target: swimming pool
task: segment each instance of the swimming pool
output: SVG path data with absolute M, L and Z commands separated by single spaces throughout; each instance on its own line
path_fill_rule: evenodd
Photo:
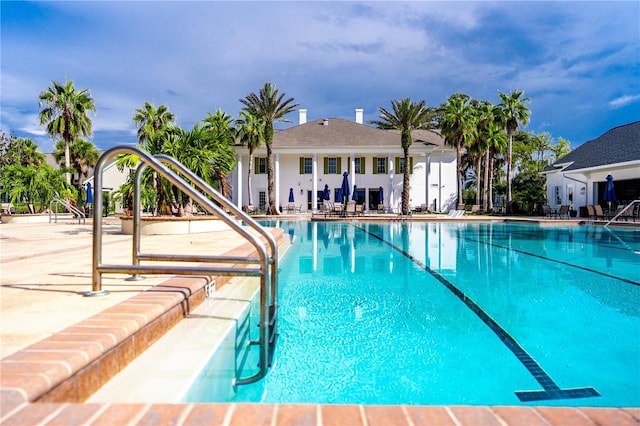
M 423 404 L 618 406 L 640 406 L 640 232 L 635 230 L 494 223 L 364 223 L 282 222 L 276 223 L 288 232 L 293 244 L 280 262 L 279 337 L 273 367 L 265 379 L 253 385 L 238 386 L 232 401 L 297 403 Z M 189 393 L 189 402 L 215 402 L 216 396 L 207 394 L 208 381 L 203 374 Z M 245 365 L 256 365 L 252 358 Z

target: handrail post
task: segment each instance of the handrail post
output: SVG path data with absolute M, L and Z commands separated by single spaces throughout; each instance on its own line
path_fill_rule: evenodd
M 94 214 L 93 225 L 92 273 L 92 290 L 84 293 L 84 296 L 90 297 L 108 295 L 110 291 L 102 289 L 102 278 L 101 274 L 98 270 L 102 257 L 102 209 L 103 205 L 102 186 L 103 169 L 106 162 L 110 155 L 106 154 L 114 150 L 108 150 L 97 161 L 94 171 L 94 210 L 99 213 L 97 218 Z
M 146 163 L 141 163 L 138 167 L 134 175 L 133 202 L 132 211 L 133 215 L 132 220 L 132 237 L 133 241 L 132 248 L 132 265 L 140 265 L 139 257 L 140 253 L 141 215 L 141 180 L 142 174 L 147 167 Z M 144 275 L 134 274 L 127 278 L 126 281 L 137 281 L 145 279 Z

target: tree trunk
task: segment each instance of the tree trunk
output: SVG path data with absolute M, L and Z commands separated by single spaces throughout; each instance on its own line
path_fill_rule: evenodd
M 482 153 L 478 153 L 477 163 L 476 170 L 476 191 L 475 204 L 480 206 L 481 202 L 481 187 L 482 181 L 481 176 L 481 172 L 482 166 L 481 168 L 482 158 L 483 157 Z
M 484 198 L 483 207 L 485 211 L 490 211 L 489 188 L 489 180 L 490 158 L 490 149 L 487 149 L 485 155 L 484 183 L 483 181 L 484 191 Z
M 408 147 L 403 148 L 404 154 L 404 167 L 403 180 L 402 203 L 402 215 L 409 215 L 410 193 L 410 174 L 409 165 L 410 167 L 409 158 L 409 151 Z
M 507 177 L 506 200 L 506 204 L 507 214 L 513 214 L 512 203 L 512 149 L 512 130 L 508 128 L 507 133 L 508 138 L 507 161 Z
M 463 169 L 462 165 L 461 156 L 462 142 L 460 136 L 456 142 L 456 149 L 457 171 L 457 178 L 458 182 L 457 189 L 457 209 L 462 205 L 464 208 L 464 203 L 462 195 L 463 177 Z
M 70 142 L 69 140 L 65 140 L 65 168 L 68 169 L 70 168 Z M 71 175 L 67 170 L 65 173 L 65 177 L 67 181 L 68 184 L 71 184 Z
M 267 146 L 267 166 L 268 200 L 268 214 L 273 215 L 279 215 L 278 209 L 276 205 L 275 194 L 274 171 L 275 167 L 275 161 L 272 150 L 270 142 Z

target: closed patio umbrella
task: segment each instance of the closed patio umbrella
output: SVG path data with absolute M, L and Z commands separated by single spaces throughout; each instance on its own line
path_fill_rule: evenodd
M 293 203 L 295 202 L 293 188 L 290 188 L 289 197 L 288 201 L 289 203 Z
M 348 172 L 345 171 L 343 174 L 343 179 L 341 187 L 341 193 L 342 197 L 344 197 L 345 202 L 349 200 L 348 199 L 350 194 L 350 187 L 348 177 Z
M 93 204 L 93 199 L 92 186 L 90 182 L 87 182 L 86 187 L 86 204 Z
M 609 208 L 611 208 L 611 203 L 615 201 L 616 201 L 616 197 L 614 185 L 613 180 L 613 176 L 609 174 L 606 178 L 607 182 L 605 188 L 604 196 L 603 197 L 603 201 L 607 201 L 609 204 Z
M 354 184 L 352 198 L 353 201 L 358 201 L 357 190 L 357 185 Z
M 336 195 L 335 203 L 342 203 L 343 201 L 343 197 L 342 188 L 338 188 Z
M 323 193 L 323 200 L 330 200 L 330 193 L 329 189 L 328 184 L 325 184 L 324 190 Z
M 384 194 L 382 186 L 380 186 L 379 189 L 379 195 L 378 200 L 379 198 L 379 204 L 383 204 L 384 202 Z

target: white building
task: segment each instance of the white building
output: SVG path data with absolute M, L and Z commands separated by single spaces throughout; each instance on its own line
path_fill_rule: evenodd
M 624 204 L 640 198 L 640 121 L 612 128 L 596 139 L 588 141 L 543 171 L 547 181 L 547 201 L 550 206 L 556 208 L 562 205 L 568 205 L 580 212 L 581 216 L 585 215 L 584 209 L 579 208 L 589 205 L 601 204 L 606 207 L 603 198 L 607 175 L 613 176 L 617 202 Z
M 341 185 L 344 171 L 348 171 L 351 190 L 356 186 L 358 202 L 364 204 L 366 210 L 377 209 L 381 187 L 385 207 L 388 211 L 399 212 L 401 207 L 403 158 L 399 132 L 379 129 L 363 124 L 363 109 L 355 109 L 355 122 L 339 118 L 319 119 L 307 122 L 307 110 L 302 108 L 299 112 L 299 124 L 290 128 L 276 132 L 274 136 L 275 173 L 276 203 L 280 209 L 287 206 L 291 189 L 293 190 L 295 205 L 305 212 L 317 210 L 322 192 L 327 184 L 333 202 Z M 411 206 L 416 207 L 426 204 L 433 210 L 445 212 L 455 208 L 457 203 L 456 156 L 455 149 L 444 145 L 444 138 L 436 132 L 421 130 L 412 132 L 414 141 L 409 149 L 411 173 L 410 188 Z M 254 173 L 252 177 L 253 204 L 260 210 L 265 210 L 268 201 L 267 188 L 267 167 L 266 148 L 263 144 L 254 153 Z M 243 146 L 236 146 L 237 158 L 237 167 L 232 173 L 233 199 L 238 208 L 248 204 L 247 181 L 248 149 Z

